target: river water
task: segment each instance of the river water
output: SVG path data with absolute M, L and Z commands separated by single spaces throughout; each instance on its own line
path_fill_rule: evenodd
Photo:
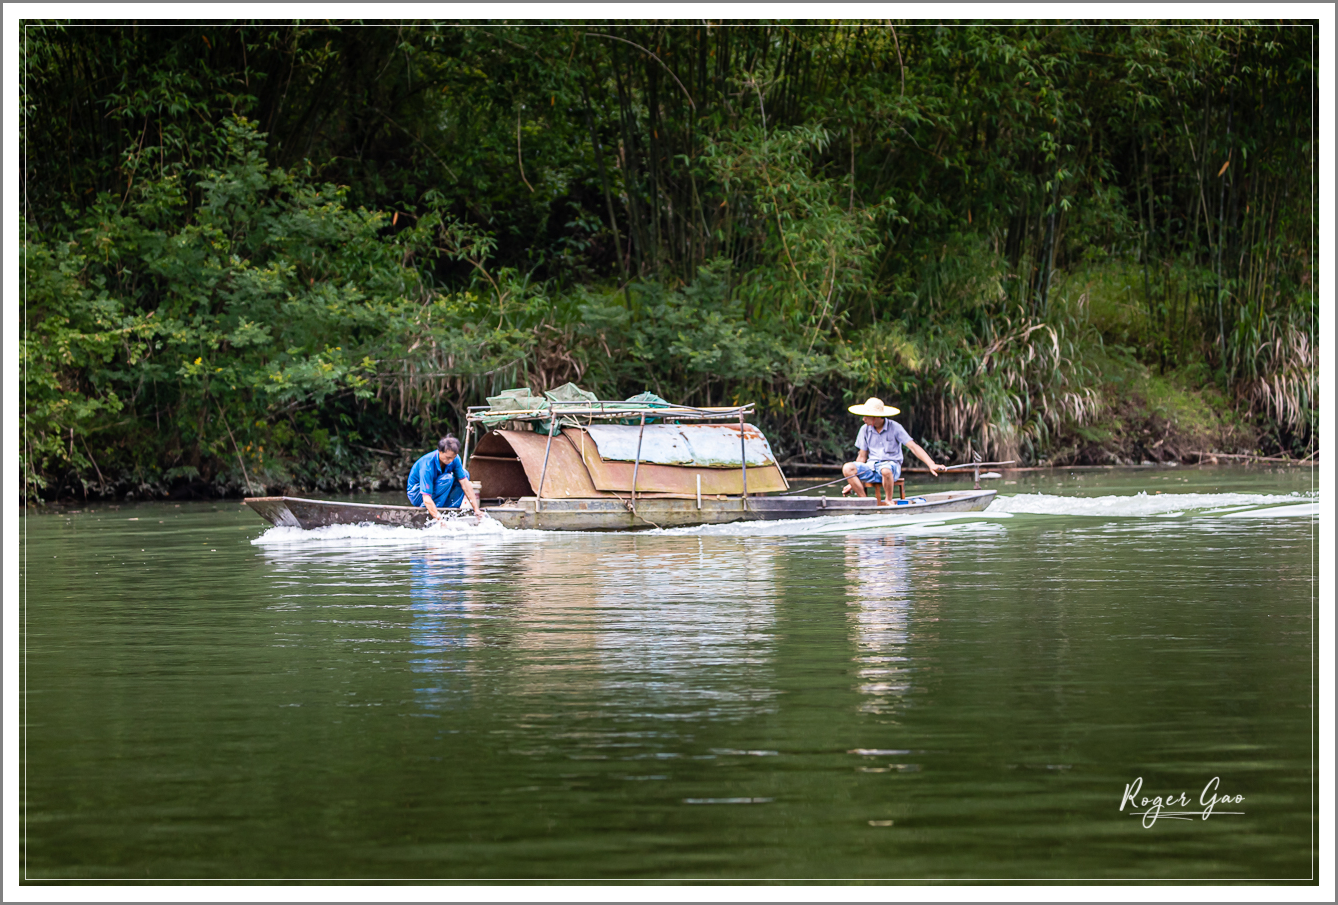
M 606 535 L 506 531 L 496 525 L 420 532 L 368 527 L 305 532 L 269 528 L 237 503 L 103 505 L 23 519 L 22 870 L 26 881 L 97 880 L 1099 880 L 1309 881 L 1315 874 L 1316 495 L 1310 470 L 1164 469 L 1010 474 L 989 512 L 918 524 L 836 519 Z M 1174 798 L 1150 816 L 1139 799 Z

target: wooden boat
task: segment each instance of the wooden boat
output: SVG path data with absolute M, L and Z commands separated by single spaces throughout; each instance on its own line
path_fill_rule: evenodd
M 463 455 L 480 492 L 483 511 L 506 527 L 551 530 L 629 530 L 838 515 L 910 516 L 986 509 L 996 492 L 978 489 L 932 493 L 880 507 L 872 498 L 851 499 L 793 495 L 764 435 L 745 420 L 754 406 L 699 408 L 675 405 L 648 394 L 625 401 L 600 400 L 569 384 L 538 398 L 522 388 L 489 398 L 489 405 L 468 408 Z M 425 509 L 278 497 L 249 498 L 244 502 L 271 524 L 309 529 L 336 524 L 378 524 L 424 528 L 431 518 Z M 481 435 L 471 458 L 469 445 L 477 430 Z
M 813 518 L 823 516 L 853 516 L 914 517 L 940 513 L 985 510 L 997 493 L 993 490 L 963 490 L 927 494 L 892 506 L 877 506 L 872 498 L 854 499 L 813 496 L 757 497 L 741 498 L 703 499 L 699 510 L 695 501 L 663 498 L 639 500 L 635 512 L 621 500 L 607 499 L 538 500 L 533 496 L 510 500 L 483 500 L 483 512 L 506 527 L 574 531 L 625 530 L 678 527 L 744 521 Z M 385 525 L 424 529 L 432 520 L 422 507 L 351 503 L 278 496 L 245 499 L 245 504 L 272 525 L 308 529 L 338 525 Z

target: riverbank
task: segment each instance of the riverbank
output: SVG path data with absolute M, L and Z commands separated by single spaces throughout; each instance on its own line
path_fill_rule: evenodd
M 316 494 L 338 498 L 369 495 L 393 496 L 399 493 L 416 454 L 406 453 L 393 458 L 380 459 L 364 472 L 339 480 L 310 485 L 270 480 L 262 485 L 254 477 L 248 493 L 240 483 L 227 480 L 183 482 L 171 487 L 138 485 L 135 489 L 119 493 L 102 491 L 99 485 L 91 485 L 86 495 L 68 495 L 48 501 L 30 502 L 25 507 L 32 511 L 67 511 L 93 503 L 112 506 L 156 501 L 169 502 L 238 500 L 246 496 L 274 495 L 309 496 Z M 1159 471 L 1179 467 L 1193 468 L 1238 467 L 1270 472 L 1280 470 L 1309 470 L 1320 464 L 1320 457 L 1297 459 L 1206 451 L 1197 451 L 1185 456 L 1184 460 L 1127 462 L 1104 464 L 1053 463 L 1037 465 L 992 466 L 988 470 L 1000 473 L 1005 478 L 1026 474 L 1069 472 L 1111 473 L 1125 471 Z M 799 483 L 839 478 L 842 463 L 787 462 L 783 466 L 786 476 Z M 928 468 L 907 465 L 902 473 L 920 478 L 929 478 Z M 970 470 L 959 470 L 949 475 L 970 479 Z
M 1059 430 L 1038 436 L 1039 449 L 997 450 L 988 459 L 1017 461 L 1013 468 L 1114 468 L 1150 465 L 1212 465 L 1220 463 L 1318 464 L 1318 452 L 1305 457 L 1283 455 L 1266 421 L 1235 410 L 1227 396 L 1191 371 L 1160 372 L 1127 356 L 1098 355 L 1087 363 L 1098 372 L 1091 409 L 1081 422 L 1069 419 Z M 103 472 L 95 462 L 81 473 L 71 471 L 49 485 L 44 504 L 77 504 L 88 501 L 199 500 L 265 495 L 330 495 L 400 491 L 414 461 L 433 444 L 431 437 L 414 446 L 382 439 L 376 446 L 318 429 L 310 432 L 304 459 L 253 448 L 223 447 L 197 466 L 181 465 L 158 470 L 138 465 L 133 471 Z M 838 474 L 843 462 L 854 458 L 855 416 L 819 420 L 819 442 L 800 442 L 793 424 L 761 410 L 754 420 L 770 438 L 783 469 L 791 476 Z M 898 418 L 937 461 L 955 464 L 971 461 L 972 448 L 922 435 L 918 406 L 902 401 L 905 410 Z M 919 462 L 907 454 L 907 473 L 920 473 Z

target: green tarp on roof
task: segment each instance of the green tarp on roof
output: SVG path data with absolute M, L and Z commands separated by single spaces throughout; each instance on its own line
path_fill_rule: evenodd
M 531 412 L 548 410 L 550 404 L 547 399 L 535 395 L 526 387 L 502 390 L 498 395 L 486 397 L 491 411 L 480 416 L 484 424 L 490 427 L 511 420 L 511 416 L 506 414 L 491 414 L 491 412 L 505 413 L 510 412 Z
M 599 397 L 569 382 L 539 396 L 535 395 L 527 388 L 508 389 L 494 396 L 486 397 L 491 410 L 480 417 L 489 427 L 512 419 L 508 413 L 523 412 L 527 413 L 549 411 L 552 404 L 574 404 L 597 402 Z M 535 423 L 536 430 L 547 434 L 552 426 L 547 419 Z M 577 426 L 578 422 L 573 418 L 561 418 L 559 426 Z
M 548 412 L 555 406 L 577 406 L 577 412 L 560 416 L 558 427 L 579 427 L 590 419 L 580 420 L 581 405 L 600 402 L 597 395 L 569 382 L 538 395 L 526 387 L 508 389 L 487 398 L 490 410 L 474 416 L 489 428 L 511 420 L 527 421 L 540 433 L 548 433 L 552 427 L 551 419 L 543 418 L 534 419 L 536 414 Z M 640 422 L 640 411 L 652 412 L 661 408 L 674 408 L 673 404 L 652 392 L 644 392 L 628 398 L 625 403 L 607 402 L 616 413 L 622 405 L 630 416 L 622 421 L 626 424 Z M 646 424 L 656 424 L 661 418 L 646 416 Z
M 628 398 L 625 402 L 654 407 L 664 406 L 669 407 L 673 405 L 656 394 L 647 391 Z M 630 424 L 639 423 L 639 418 L 622 419 L 622 424 Z M 646 417 L 645 424 L 659 424 L 659 418 Z
M 626 401 L 630 403 L 641 403 L 651 405 L 656 405 L 671 406 L 672 404 L 656 394 L 649 392 L 644 392 L 628 398 Z
M 583 390 L 573 383 L 569 382 L 552 390 L 546 391 L 543 395 L 549 400 L 556 403 L 568 403 L 597 402 L 599 398 L 596 394 Z
M 486 397 L 491 410 L 502 411 L 525 411 L 546 410 L 549 406 L 548 400 L 541 396 L 536 396 L 527 387 L 503 390 L 499 395 Z

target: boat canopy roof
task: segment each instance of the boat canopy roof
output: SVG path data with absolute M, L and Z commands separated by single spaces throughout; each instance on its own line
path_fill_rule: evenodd
M 647 425 L 644 430 L 638 425 L 608 424 L 593 424 L 585 427 L 585 431 L 594 442 L 600 457 L 607 461 L 643 462 L 656 464 L 714 468 L 726 467 L 740 468 L 745 449 L 749 468 L 775 464 L 775 458 L 765 437 L 749 424 L 741 444 L 738 424 L 663 424 Z

